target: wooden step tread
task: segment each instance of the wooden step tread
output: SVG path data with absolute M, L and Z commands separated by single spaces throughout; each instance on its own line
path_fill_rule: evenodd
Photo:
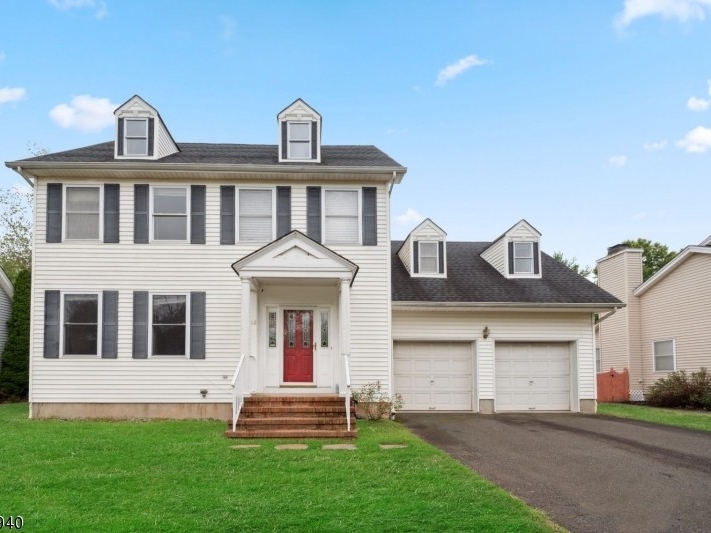
M 357 430 L 352 427 L 351 431 L 344 429 L 249 429 L 239 428 L 235 431 L 228 430 L 224 432 L 224 436 L 228 438 L 357 438 Z

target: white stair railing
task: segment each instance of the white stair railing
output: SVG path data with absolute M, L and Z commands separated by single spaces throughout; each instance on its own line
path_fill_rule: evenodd
M 347 430 L 350 431 L 351 429 L 351 382 L 350 371 L 349 354 L 343 354 L 344 375 L 345 381 L 345 402 L 347 421 Z
M 239 414 L 244 403 L 245 390 L 242 369 L 243 363 L 246 355 L 242 354 L 238 362 L 235 372 L 231 381 L 231 386 L 233 390 L 232 429 L 233 433 L 236 429 L 236 426 Z

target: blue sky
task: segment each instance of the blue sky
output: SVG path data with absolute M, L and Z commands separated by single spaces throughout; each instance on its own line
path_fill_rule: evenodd
M 392 195 L 393 238 L 402 238 L 425 216 L 447 231 L 449 240 L 492 240 L 523 217 L 543 233 L 542 249 L 550 254 L 557 250 L 590 266 L 609 246 L 628 238 L 644 237 L 665 243 L 675 250 L 711 235 L 711 0 L 481 1 L 474 0 L 433 2 L 396 0 L 276 1 L 1 0 L 0 11 L 0 161 L 29 158 L 28 143 L 55 152 L 112 140 L 113 109 L 137 93 L 158 109 L 177 142 L 277 143 L 276 113 L 300 96 L 322 114 L 324 144 L 374 144 L 410 170 Z M 0 188 L 23 183 L 17 174 L 2 166 Z

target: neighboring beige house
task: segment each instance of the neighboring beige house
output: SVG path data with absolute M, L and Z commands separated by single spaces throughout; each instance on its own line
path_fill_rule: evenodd
M 8 336 L 8 320 L 10 319 L 11 313 L 12 301 L 14 293 L 14 289 L 12 284 L 2 268 L 0 266 L 0 369 L 2 366 L 2 355 Z
M 646 388 L 672 371 L 683 370 L 693 373 L 703 367 L 711 369 L 711 254 L 711 236 L 697 246 L 688 246 L 671 261 L 646 281 L 642 283 L 642 250 L 619 245 L 609 248 L 607 256 L 597 261 L 599 285 L 628 305 L 598 324 L 598 371 L 629 369 L 630 375 L 630 394 L 632 400 L 642 400 Z

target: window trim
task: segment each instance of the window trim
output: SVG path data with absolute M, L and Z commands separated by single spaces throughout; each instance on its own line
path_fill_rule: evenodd
M 149 154 L 149 117 L 124 117 L 123 134 L 123 157 L 147 157 Z M 128 121 L 137 122 L 143 122 L 145 126 L 145 136 L 128 135 Z M 136 140 L 134 139 L 145 139 L 145 152 L 139 153 L 133 153 L 128 151 L 128 139 Z
M 175 358 L 181 358 L 190 359 L 190 352 L 191 340 L 190 336 L 191 326 L 191 295 L 189 291 L 179 292 L 181 291 L 170 292 L 164 291 L 156 292 L 148 291 L 149 302 L 148 311 L 148 345 L 147 358 L 151 358 L 155 357 L 160 359 Z M 185 339 L 184 354 L 170 355 L 154 355 L 153 350 L 153 314 L 154 296 L 184 296 L 186 301 L 185 318 Z
M 673 338 L 669 339 L 664 339 L 652 341 L 652 352 L 653 366 L 654 372 L 672 372 L 676 371 L 677 366 L 676 347 L 676 340 Z M 661 370 L 657 369 L 657 362 L 656 345 L 659 343 L 663 343 L 667 342 L 672 342 L 672 370 Z M 658 357 L 669 357 L 665 355 L 663 355 Z
M 354 245 L 362 245 L 362 188 L 344 187 L 332 187 L 322 187 L 321 196 L 321 242 L 325 245 L 349 246 Z M 357 226 L 358 236 L 357 241 L 351 242 L 335 242 L 327 240 L 327 232 L 326 232 L 328 217 L 327 212 L 327 202 L 326 198 L 329 191 L 341 191 L 356 192 L 357 196 Z
M 59 334 L 59 358 L 102 358 L 101 347 L 102 347 L 103 313 L 103 291 L 89 290 L 84 291 L 80 290 L 73 290 L 69 291 L 60 291 L 60 310 L 59 323 L 60 327 Z M 97 341 L 96 354 L 65 354 L 65 297 L 73 295 L 97 295 Z
M 312 143 L 313 141 L 311 132 L 312 132 L 312 121 L 294 120 L 296 121 L 287 121 L 287 158 L 290 160 L 311 160 Z M 307 126 L 308 135 L 308 139 L 304 139 L 292 140 L 291 126 L 295 124 L 303 124 Z M 305 144 L 308 146 L 308 155 L 304 157 L 300 157 L 292 155 L 292 143 Z
M 149 186 L 149 242 L 164 243 L 190 243 L 191 239 L 191 187 L 183 185 L 171 185 L 165 184 L 163 185 Z M 186 220 L 186 235 L 185 239 L 156 239 L 155 236 L 154 220 L 155 216 L 154 209 L 154 198 L 156 189 L 184 189 L 186 198 L 186 207 L 184 216 Z
M 99 184 L 63 183 L 62 200 L 62 242 L 66 241 L 73 242 L 102 242 L 104 233 L 104 186 Z M 68 222 L 67 217 L 68 212 L 67 210 L 68 188 L 99 188 L 99 206 L 98 217 L 99 221 L 98 234 L 97 238 L 88 238 L 84 239 L 78 238 L 71 238 L 67 237 Z
M 276 186 L 272 187 L 238 187 L 235 187 L 234 209 L 235 217 L 235 243 L 268 243 L 274 241 L 276 237 L 277 223 L 277 209 Z M 241 217 L 241 213 L 239 208 L 241 192 L 245 190 L 256 191 L 269 191 L 271 194 L 271 235 L 268 241 L 254 239 L 244 240 L 240 240 Z
M 535 275 L 535 247 L 533 241 L 512 241 L 513 245 L 512 249 L 513 257 L 513 275 Z M 516 259 L 530 259 L 530 270 L 524 271 L 517 270 L 516 265 Z M 517 245 L 522 245 L 524 244 L 530 246 L 530 256 L 517 256 L 516 251 Z

